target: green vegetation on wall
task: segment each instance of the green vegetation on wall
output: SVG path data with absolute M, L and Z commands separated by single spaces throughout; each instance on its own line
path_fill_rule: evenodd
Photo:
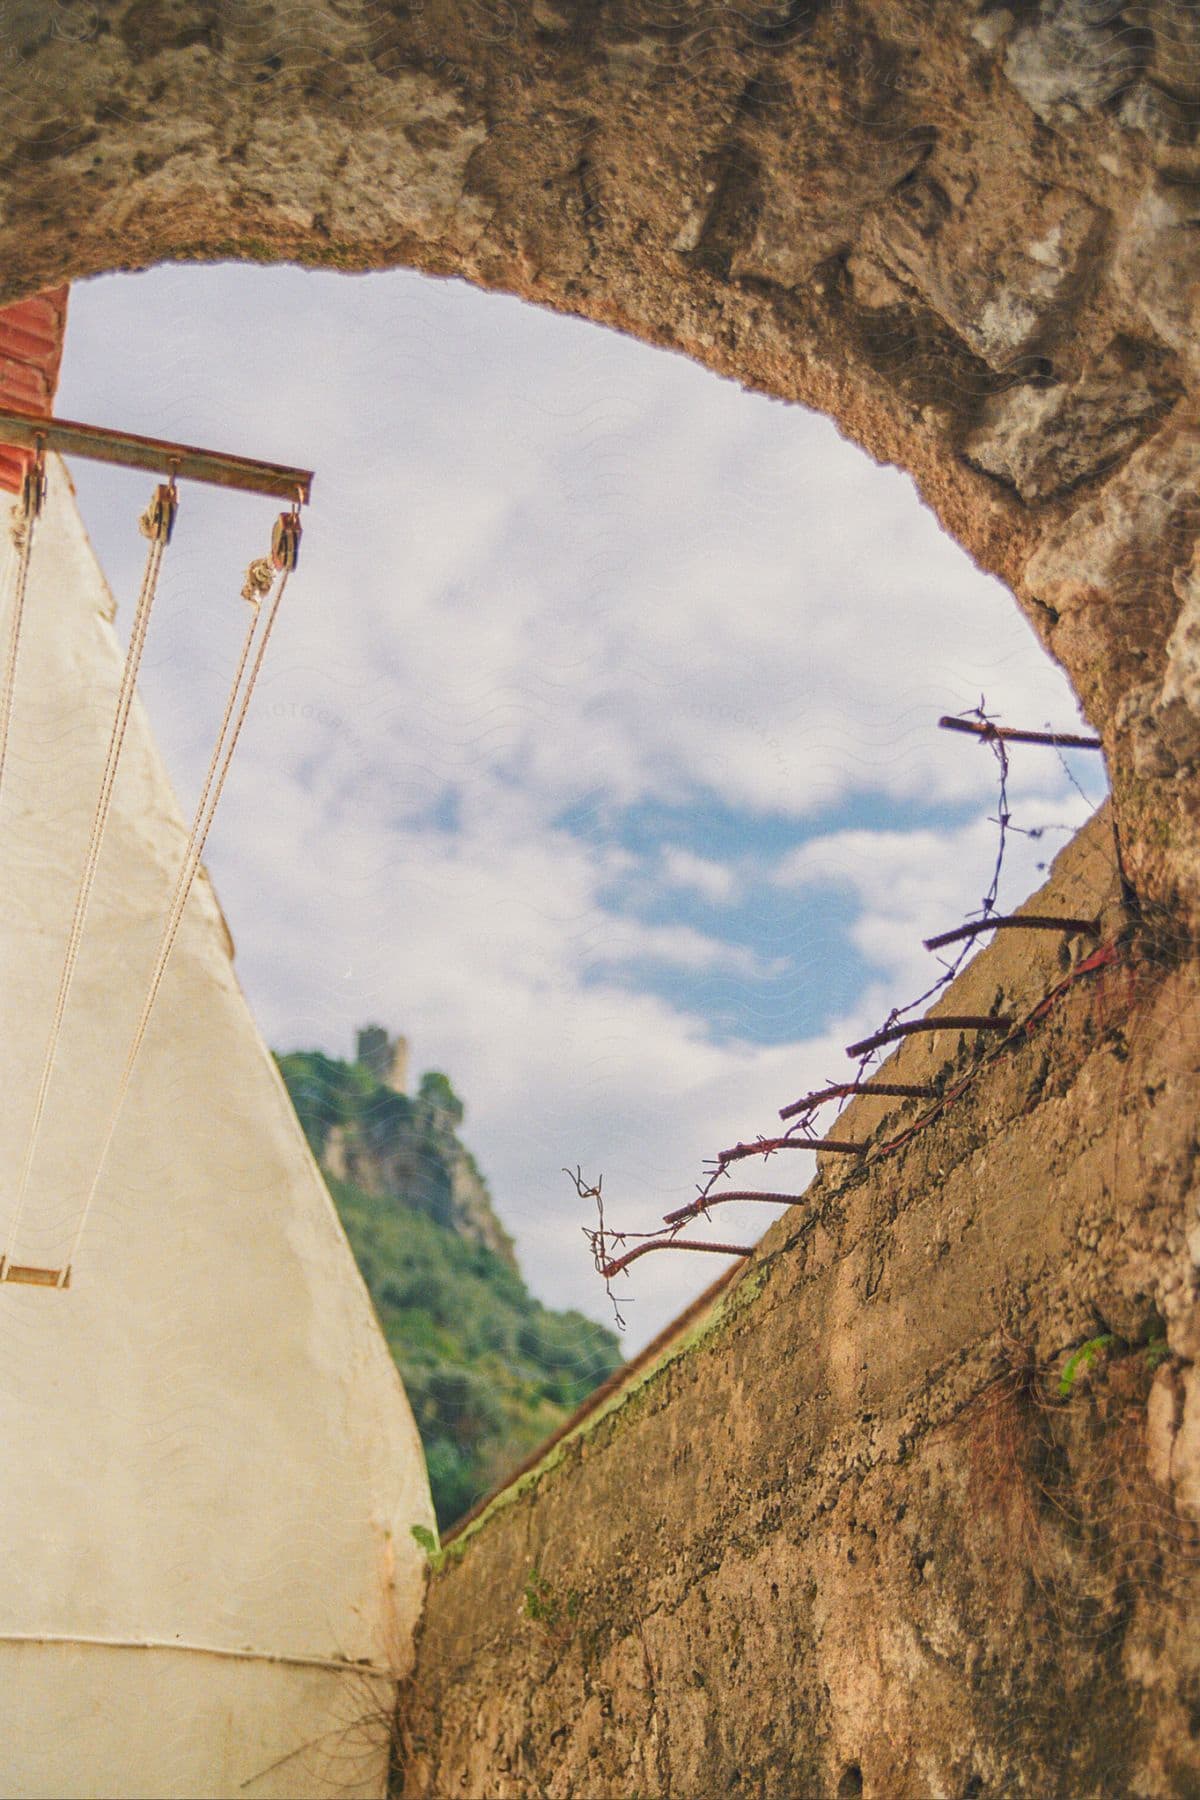
M 417 1136 L 424 1158 L 464 1154 L 454 1134 L 430 1133 L 424 1111 L 432 1101 L 444 1122 L 463 1111 L 445 1075 L 425 1076 L 417 1102 L 379 1085 L 366 1069 L 315 1053 L 298 1052 L 277 1059 L 302 1124 L 319 1160 L 407 1390 L 423 1440 L 439 1524 L 444 1530 L 546 1438 L 622 1360 L 615 1335 L 579 1313 L 548 1310 L 530 1294 L 517 1268 L 487 1243 L 450 1228 L 398 1191 L 384 1191 L 362 1174 L 376 1165 L 360 1158 L 354 1181 L 332 1174 L 325 1161 L 333 1127 L 362 1132 L 387 1145 L 378 1169 L 394 1169 L 397 1137 Z

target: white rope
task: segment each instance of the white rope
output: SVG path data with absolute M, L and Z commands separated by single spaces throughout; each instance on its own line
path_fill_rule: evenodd
M 0 1281 L 6 1280 L 25 1207 L 30 1176 L 38 1145 L 47 1095 L 53 1074 L 60 1033 L 73 980 L 125 735 L 148 625 L 170 526 L 153 535 L 138 597 L 99 794 L 93 816 L 87 852 L 75 907 L 30 1129 L 18 1183 L 16 1203 L 0 1268 Z
M 3 781 L 9 737 L 22 625 L 36 513 L 33 509 L 27 509 L 14 521 L 8 537 L 4 572 L 0 584 L 0 593 L 7 592 L 15 560 L 16 572 L 2 687 L 0 691 L 0 788 Z
M 252 565 L 243 594 L 254 608 L 182 860 L 140 1015 L 129 1047 L 110 1120 L 97 1165 L 68 1256 L 60 1272 L 57 1286 L 66 1285 L 98 1190 L 151 1015 L 174 944 L 254 690 L 290 571 L 285 567 L 268 602 L 263 607 L 259 597 L 271 581 L 262 577 L 272 567 L 266 558 Z M 248 663 L 249 671 L 239 703 L 238 698 Z M 257 647 L 250 661 L 257 632 Z

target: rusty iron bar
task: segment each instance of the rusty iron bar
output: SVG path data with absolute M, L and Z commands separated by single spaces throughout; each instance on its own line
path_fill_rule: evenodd
M 599 1272 L 604 1279 L 608 1280 L 625 1269 L 642 1255 L 655 1250 L 667 1249 L 693 1251 L 746 1257 L 752 1254 L 753 1247 L 665 1237 L 641 1244 L 617 1259 L 604 1263 Z
M 1043 915 L 1015 915 L 1011 916 L 989 916 L 924 940 L 926 950 L 934 950 L 994 929 L 1019 929 L 1054 930 L 1069 935 L 1085 934 L 1095 937 L 1099 935 L 1098 921 Z
M 765 1154 L 779 1150 L 822 1150 L 838 1153 L 860 1155 L 865 1153 L 866 1145 L 837 1140 L 820 1138 L 784 1138 L 762 1139 L 753 1144 L 740 1143 L 728 1150 L 719 1152 L 716 1160 L 720 1166 L 754 1155 Z
M 149 471 L 220 487 L 263 494 L 292 501 L 310 501 L 313 476 L 311 471 L 55 418 L 43 418 L 0 408 L 0 443 L 32 451 L 44 449 L 114 465 Z
M 930 1018 L 917 1021 L 896 1023 L 873 1035 L 846 1048 L 846 1055 L 853 1057 L 862 1056 L 875 1049 L 910 1035 L 947 1030 L 1009 1031 L 1014 1023 L 1010 1017 L 1002 1015 L 945 1015 L 938 1018 Z
M 909 1098 L 937 1098 L 938 1090 L 929 1084 L 877 1083 L 852 1082 L 832 1085 L 807 1095 L 779 1111 L 780 1120 L 785 1120 L 799 1115 L 832 1098 L 866 1095 Z
M 662 1216 L 665 1224 L 676 1224 L 703 1211 L 714 1205 L 732 1202 L 756 1202 L 789 1205 L 798 1203 L 804 1196 L 795 1194 L 767 1193 L 756 1191 L 733 1190 L 720 1193 L 699 1196 L 688 1204 Z
M 1103 750 L 1101 738 L 1076 734 L 1042 732 L 996 726 L 987 722 L 981 723 L 952 716 L 942 716 L 938 722 L 940 728 L 974 735 L 983 739 L 998 739 L 1006 741 L 1083 749 Z
M 607 1281 L 642 1255 L 654 1250 L 667 1249 L 689 1250 L 743 1257 L 751 1256 L 753 1247 L 705 1243 L 668 1236 L 645 1241 L 619 1258 L 600 1264 L 599 1272 Z M 1008 1028 L 1013 1021 L 993 1016 L 975 1018 L 961 1018 L 919 1021 L 891 1028 L 878 1036 L 885 1041 L 917 1031 L 944 1028 Z M 1051 992 L 1025 1020 L 1022 1029 L 1038 1018 L 1054 999 L 1085 974 L 1104 964 L 1117 960 L 1115 945 L 1110 944 L 1094 952 Z M 777 1200 L 781 1203 L 794 1203 L 804 1196 L 768 1195 L 732 1192 L 716 1198 Z M 929 1122 L 926 1118 L 881 1148 L 884 1155 L 897 1149 Z M 938 1097 L 948 1102 L 966 1090 L 971 1078 L 968 1074 L 950 1093 Z M 777 1147 L 803 1148 L 814 1140 L 785 1139 Z M 756 1146 L 738 1146 L 743 1153 L 750 1154 L 765 1147 L 766 1140 Z M 690 1210 L 686 1208 L 665 1216 L 664 1222 L 671 1223 Z M 855 1091 L 881 1091 L 885 1084 L 871 1084 L 860 1090 L 855 1083 Z M 706 1196 L 700 1195 L 690 1206 L 699 1211 Z M 872 1048 L 874 1040 L 865 1040 Z

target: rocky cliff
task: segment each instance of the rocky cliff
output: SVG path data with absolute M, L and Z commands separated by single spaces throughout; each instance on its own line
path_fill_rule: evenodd
M 407 1079 L 407 1045 L 372 1026 L 359 1034 L 357 1059 L 348 1064 L 311 1051 L 280 1056 L 280 1069 L 323 1172 L 402 1377 L 421 1433 L 439 1523 L 448 1527 L 554 1431 L 622 1360 L 615 1335 L 579 1314 L 545 1308 L 526 1288 L 486 1183 L 456 1132 L 465 1112 L 446 1075 L 426 1073 L 412 1098 L 396 1088 Z
M 349 1066 L 316 1053 L 296 1053 L 280 1060 L 300 1118 L 325 1174 L 378 1198 L 392 1197 L 467 1241 L 483 1245 L 516 1270 L 512 1240 L 497 1218 L 489 1191 L 473 1157 L 457 1135 L 466 1110 L 444 1073 L 425 1072 L 413 1097 L 395 1086 L 406 1070 L 407 1046 L 403 1039 L 389 1040 L 380 1027 L 366 1027 L 359 1035 L 357 1061 Z

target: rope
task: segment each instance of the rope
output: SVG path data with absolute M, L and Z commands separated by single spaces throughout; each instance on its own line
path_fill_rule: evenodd
M 291 569 L 284 567 L 271 598 L 263 608 L 261 596 L 271 585 L 262 572 L 271 568 L 266 558 L 252 564 L 242 593 L 254 610 L 245 638 L 178 875 L 140 1015 L 129 1047 L 100 1156 L 68 1256 L 59 1275 L 57 1286 L 66 1285 L 102 1178 L 141 1047 L 173 947 L 254 690 Z M 249 671 L 239 704 L 238 697 L 248 663 Z M 257 647 L 251 660 L 257 632 Z
M 35 522 L 40 506 L 40 485 L 32 487 L 27 485 L 21 496 L 21 515 L 13 521 L 9 536 L 3 577 L 0 583 L 0 593 L 7 590 L 12 573 L 15 552 L 16 575 L 2 686 L 0 690 L 0 787 L 2 783 L 6 761 L 24 609 Z M 35 464 L 35 482 L 40 484 L 43 478 L 41 468 Z
M 28 1139 L 18 1184 L 16 1204 L 0 1266 L 0 1281 L 6 1280 L 26 1202 L 29 1180 L 40 1136 L 45 1104 L 53 1073 L 62 1024 L 69 999 L 125 735 L 150 616 L 174 516 L 174 489 L 160 489 L 139 526 L 151 541 L 136 607 L 99 793 L 93 817 L 85 862 L 77 897 Z

